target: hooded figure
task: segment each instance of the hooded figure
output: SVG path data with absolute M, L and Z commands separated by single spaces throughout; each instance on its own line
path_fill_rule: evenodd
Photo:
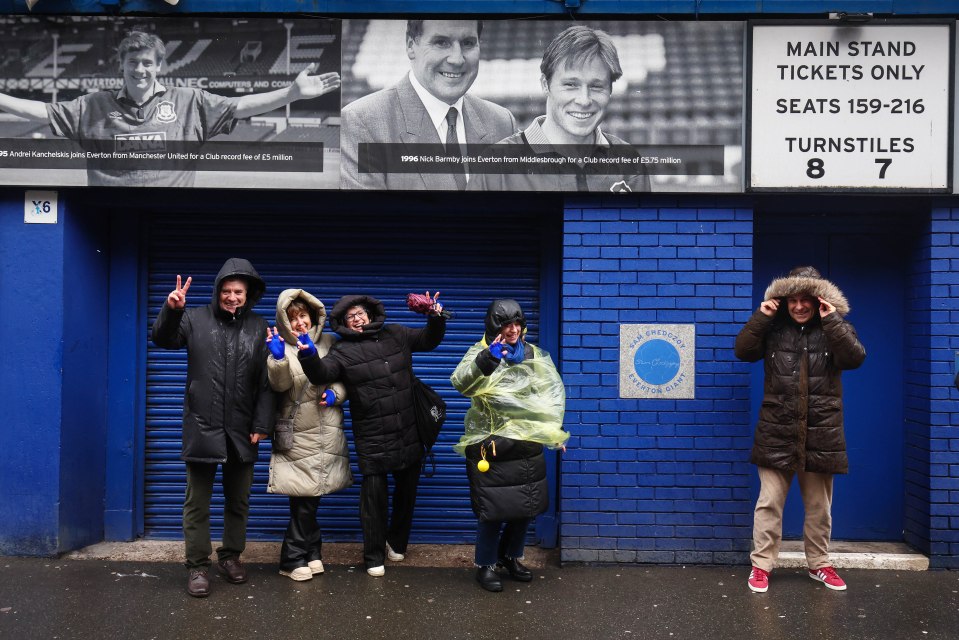
M 484 321 L 485 333 L 482 340 L 473 345 L 458 365 L 450 379 L 455 389 L 472 400 L 465 422 L 465 434 L 453 449 L 465 456 L 467 447 L 495 436 L 536 443 L 558 449 L 570 437 L 562 428 L 565 409 L 565 387 L 548 354 L 534 345 L 525 341 L 526 319 L 519 303 L 511 299 L 497 299 L 489 305 Z M 490 347 L 507 326 L 518 325 L 517 338 L 505 348 L 502 357 L 496 357 Z
M 210 305 L 186 309 L 186 295 L 192 278 L 182 286 L 178 275 L 176 289 L 169 294 L 153 326 L 152 337 L 156 345 L 168 349 L 187 348 L 188 361 L 183 413 L 181 458 L 186 462 L 187 477 L 183 516 L 186 563 L 189 573 L 187 592 L 193 597 L 205 597 L 211 592 L 208 571 L 212 549 L 210 538 L 210 506 L 217 467 L 221 465 L 224 500 L 222 545 L 217 549 L 218 567 L 228 582 L 245 583 L 248 575 L 239 558 L 245 547 L 250 491 L 259 440 L 269 437 L 273 430 L 275 397 L 268 384 L 266 362 L 268 351 L 264 338 L 267 322 L 251 310 L 265 292 L 265 284 L 248 260 L 230 257 L 219 271 L 213 287 L 213 298 Z
M 296 346 L 299 333 L 305 329 L 322 358 L 336 341 L 331 335 L 321 333 L 327 314 L 323 303 L 311 294 L 301 289 L 286 289 L 279 295 L 276 308 L 276 327 L 278 335 L 270 340 L 282 338 L 282 358 L 272 354 L 267 361 L 270 386 L 281 395 L 276 417 L 287 418 L 295 411 L 293 422 L 293 446 L 287 451 L 272 451 L 267 491 L 289 495 L 290 519 L 281 548 L 280 573 L 297 581 L 312 579 L 313 574 L 323 572 L 322 557 L 322 533 L 316 517 L 321 497 L 350 486 L 353 481 L 346 438 L 343 429 L 343 412 L 341 406 L 346 399 L 346 389 L 338 382 L 319 387 L 310 383 L 300 365 Z M 329 401 L 327 390 L 333 393 L 333 402 Z M 291 311 L 296 320 L 296 328 L 291 320 Z
M 527 325 L 524 312 L 518 302 L 512 299 L 499 299 L 493 301 L 488 308 L 484 319 L 485 333 L 484 337 L 488 345 L 498 336 L 505 325 L 515 322 L 519 324 L 524 336 L 527 329 Z
M 464 434 L 453 449 L 466 458 L 472 509 L 478 520 L 475 562 L 478 567 L 476 579 L 487 591 L 502 591 L 502 585 L 493 568 L 501 564 L 515 580 L 530 581 L 533 575 L 521 563 L 527 529 L 533 518 L 547 510 L 549 502 L 543 446 L 562 448 L 570 435 L 563 430 L 566 390 L 547 352 L 525 341 L 526 319 L 520 305 L 513 299 L 498 299 L 489 305 L 485 319 L 485 337 L 469 349 L 451 376 L 452 386 L 472 401 L 465 418 Z
M 432 351 L 440 342 L 445 332 L 445 319 L 430 317 L 426 329 L 411 329 L 402 325 L 386 324 L 385 308 L 377 298 L 363 295 L 349 295 L 341 298 L 333 307 L 329 320 L 330 326 L 342 339 L 331 348 L 327 357 L 314 356 L 303 361 L 303 367 L 310 379 L 319 384 L 339 379 L 345 385 L 350 401 L 350 413 L 360 471 L 364 474 L 383 473 L 418 465 L 423 454 L 416 429 L 411 388 L 412 351 Z M 359 305 L 365 309 L 369 319 L 360 331 L 350 328 L 345 321 L 347 311 Z
M 756 465 L 791 471 L 801 470 L 824 473 L 848 473 L 848 462 L 843 424 L 841 371 L 860 367 L 866 355 L 853 326 L 843 318 L 850 312 L 850 305 L 838 287 L 824 278 L 811 266 L 794 269 L 787 277 L 774 279 L 766 289 L 764 300 L 781 300 L 773 317 L 758 310 L 740 332 L 735 343 L 735 356 L 748 362 L 764 359 L 764 397 L 756 429 L 751 461 Z M 790 313 L 788 301 L 790 296 L 806 296 L 814 300 L 808 322 L 798 323 Z M 821 318 L 819 298 L 832 304 L 836 311 Z
M 276 327 L 285 344 L 285 357 L 280 360 L 270 357 L 267 361 L 270 386 L 281 395 L 276 416 L 289 417 L 296 399 L 301 401 L 294 420 L 293 448 L 285 452 L 272 452 L 267 492 L 306 497 L 326 495 L 352 485 L 347 442 L 343 430 L 343 413 L 340 407 L 347 398 L 345 386 L 338 382 L 320 387 L 310 384 L 297 358 L 297 338 L 287 313 L 289 306 L 296 300 L 308 306 L 312 324 L 308 332 L 322 358 L 336 341 L 331 335 L 321 333 L 326 320 L 325 305 L 313 295 L 301 289 L 287 289 L 282 292 L 277 300 Z M 336 406 L 320 406 L 321 397 L 327 388 L 334 390 Z
M 272 432 L 275 401 L 267 380 L 266 365 L 267 350 L 263 338 L 267 324 L 263 318 L 251 310 L 265 293 L 265 284 L 251 263 L 242 258 L 229 258 L 216 276 L 210 305 L 203 307 L 175 309 L 164 303 L 153 327 L 153 342 L 166 350 L 187 347 L 188 359 L 183 414 L 183 433 L 181 459 L 192 462 L 221 463 L 233 457 L 243 462 L 255 462 L 258 447 L 250 442 L 250 433 L 259 433 L 268 437 Z M 240 279 L 247 284 L 246 302 L 234 312 L 226 311 L 218 300 L 223 281 Z
M 438 303 L 428 317 L 426 327 L 414 329 L 398 324 L 386 324 L 385 308 L 378 299 L 364 295 L 348 295 L 340 299 L 331 310 L 330 327 L 341 337 L 323 358 L 317 353 L 300 352 L 302 368 L 312 383 L 320 385 L 338 380 L 343 383 L 349 396 L 353 435 L 360 470 L 363 475 L 360 506 L 364 537 L 364 559 L 368 573 L 373 576 L 383 576 L 385 557 L 402 560 L 408 543 L 423 451 L 416 428 L 412 389 L 412 352 L 434 350 L 445 336 L 446 320 Z M 387 527 L 387 473 L 394 474 L 393 518 Z
M 849 472 L 844 431 L 841 371 L 860 367 L 866 355 L 854 328 L 844 317 L 850 310 L 849 303 L 836 285 L 822 277 L 816 269 L 807 266 L 794 268 L 786 277 L 774 280 L 766 290 L 763 302 L 738 334 L 735 344 L 736 357 L 747 362 L 764 361 L 764 386 L 763 399 L 755 432 L 751 461 L 759 467 L 760 491 L 754 512 L 752 567 L 747 584 L 753 592 L 767 592 L 770 574 L 778 557 L 782 534 L 782 513 L 793 476 L 797 476 L 805 510 L 804 547 L 809 576 L 833 590 L 846 590 L 846 585 L 831 566 L 828 551 L 832 523 L 831 514 L 833 475 Z

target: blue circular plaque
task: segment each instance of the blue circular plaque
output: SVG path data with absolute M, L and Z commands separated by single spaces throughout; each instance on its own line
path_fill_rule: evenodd
M 634 358 L 634 368 L 638 376 L 648 384 L 659 385 L 667 383 L 676 376 L 680 368 L 680 355 L 676 348 L 670 343 L 664 340 L 654 339 L 646 342 L 637 349 Z

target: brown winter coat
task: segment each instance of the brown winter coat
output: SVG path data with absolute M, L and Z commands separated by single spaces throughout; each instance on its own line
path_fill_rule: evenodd
M 793 321 L 783 300 L 776 315 L 769 317 L 757 310 L 739 333 L 734 344 L 737 358 L 750 362 L 764 360 L 764 395 L 756 428 L 751 460 L 755 465 L 789 471 L 802 470 L 821 473 L 848 473 L 848 465 L 843 420 L 841 371 L 861 366 L 866 354 L 853 326 L 842 317 L 849 311 L 849 305 L 839 289 L 829 281 L 821 278 L 789 277 L 775 280 L 766 291 L 765 300 L 804 293 L 825 298 L 836 307 L 836 312 L 800 325 Z

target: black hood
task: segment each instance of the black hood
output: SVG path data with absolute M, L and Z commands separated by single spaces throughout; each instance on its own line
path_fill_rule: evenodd
M 221 311 L 218 299 L 221 283 L 225 280 L 237 278 L 243 279 L 247 284 L 247 299 L 242 311 L 246 311 L 253 308 L 264 295 L 266 286 L 263 280 L 253 266 L 248 260 L 240 258 L 228 258 L 217 275 L 213 288 L 212 301 L 215 310 Z
M 512 299 L 498 299 L 491 302 L 487 310 L 485 321 L 485 327 L 486 331 L 485 336 L 488 343 L 492 341 L 500 332 L 503 326 L 515 322 L 519 322 L 525 337 L 525 333 L 527 326 L 525 316 L 518 302 Z
M 330 328 L 344 338 L 361 338 L 368 335 L 377 333 L 382 327 L 386 320 L 385 307 L 379 300 L 371 296 L 363 295 L 347 295 L 339 299 L 332 308 L 329 318 Z M 354 331 L 346 326 L 345 319 L 346 312 L 351 308 L 360 304 L 366 308 L 370 321 L 364 328 L 362 333 Z

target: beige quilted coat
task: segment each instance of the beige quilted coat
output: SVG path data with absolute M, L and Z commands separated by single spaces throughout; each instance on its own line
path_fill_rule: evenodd
M 321 332 L 327 315 L 323 303 L 306 291 L 299 289 L 287 289 L 282 292 L 277 301 L 276 326 L 286 345 L 285 357 L 277 362 L 272 355 L 268 355 L 268 374 L 270 386 L 279 393 L 277 417 L 288 417 L 295 401 L 304 385 L 307 385 L 294 421 L 294 443 L 292 449 L 282 453 L 274 452 L 271 457 L 267 492 L 303 497 L 326 495 L 350 486 L 354 480 L 350 470 L 347 442 L 343 430 L 344 417 L 341 405 L 346 399 L 346 390 L 339 381 L 319 388 L 309 382 L 300 365 L 297 355 L 296 338 L 285 310 L 296 297 L 304 300 L 312 309 L 313 325 L 309 333 L 321 357 L 325 355 L 335 341 L 331 334 Z M 325 407 L 317 403 L 325 388 L 332 388 L 336 396 L 335 407 Z

